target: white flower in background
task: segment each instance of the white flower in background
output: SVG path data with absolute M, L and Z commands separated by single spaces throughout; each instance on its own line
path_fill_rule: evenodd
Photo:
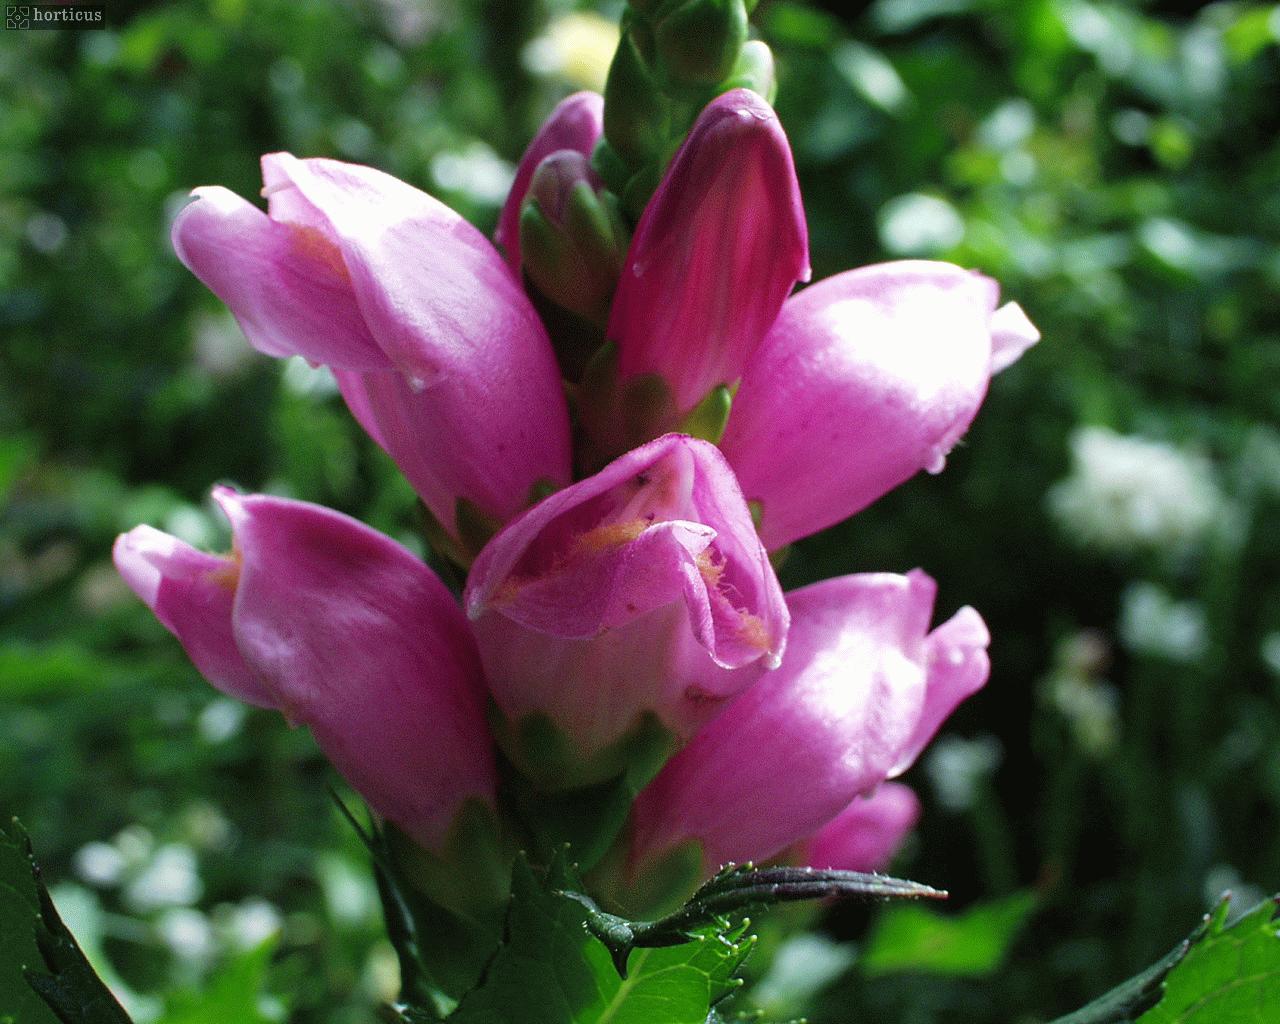
M 139 874 L 131 880 L 125 891 L 125 899 L 135 910 L 143 911 L 194 904 L 202 895 L 202 884 L 199 877 L 196 857 L 192 848 L 184 844 L 171 843 L 161 846 Z
M 609 67 L 619 39 L 617 23 L 592 12 L 572 12 L 553 19 L 542 34 L 531 40 L 523 50 L 522 61 L 532 74 L 558 79 L 576 87 L 596 91 L 603 91 Z
M 125 858 L 114 845 L 98 841 L 87 844 L 79 849 L 73 857 L 73 867 L 77 875 L 88 884 L 98 887 L 111 887 L 119 884 L 127 865 Z
M 1204 655 L 1209 641 L 1208 628 L 1203 607 L 1197 602 L 1176 600 L 1159 586 L 1148 582 L 1136 582 L 1129 585 L 1122 594 L 1119 631 L 1125 646 L 1135 654 L 1160 657 L 1179 663 L 1193 663 Z
M 240 702 L 220 697 L 211 701 L 200 713 L 197 719 L 197 727 L 202 740 L 214 745 L 227 741 L 239 733 L 248 715 L 248 706 Z
M 472 141 L 459 149 L 440 152 L 431 160 L 430 169 L 432 176 L 441 189 L 462 194 L 474 202 L 496 207 L 500 206 L 510 190 L 515 171 L 514 166 L 504 160 L 490 147 L 479 141 Z
M 1101 676 L 1111 656 L 1105 640 L 1097 631 L 1083 630 L 1058 644 L 1053 669 L 1042 685 L 1042 695 L 1067 723 L 1074 741 L 1086 754 L 1096 757 L 1104 756 L 1114 750 L 1119 740 L 1120 728 L 1119 714 L 1120 698 L 1117 688 Z
M 282 917 L 279 910 L 272 904 L 260 898 L 251 898 L 242 902 L 235 907 L 229 918 L 227 931 L 229 943 L 239 950 L 255 949 L 268 939 L 278 934 L 282 927 Z
M 1003 759 L 1003 751 L 999 740 L 991 735 L 982 735 L 971 739 L 945 736 L 935 741 L 924 765 L 938 801 L 943 807 L 956 812 L 967 810 L 973 805 L 979 785 L 993 774 Z
M 188 907 L 177 907 L 164 911 L 156 921 L 155 926 L 160 938 L 178 958 L 190 961 L 204 961 L 214 953 L 216 945 L 212 927 L 207 917 L 199 911 Z
M 1070 475 L 1049 490 L 1048 505 L 1065 529 L 1084 545 L 1127 553 L 1141 549 L 1184 549 L 1200 542 L 1228 508 L 1207 459 L 1164 443 L 1140 437 L 1121 435 L 1105 428 L 1087 427 L 1076 430 L 1071 439 L 1073 466 Z
M 1280 630 L 1269 634 L 1263 638 L 1261 649 L 1261 655 L 1264 662 L 1270 670 L 1280 677 Z
M 835 942 L 819 934 L 800 934 L 785 940 L 779 947 L 765 975 L 751 990 L 751 998 L 754 1004 L 767 1015 L 784 1016 L 797 1007 L 802 1007 L 823 988 L 832 982 L 853 964 L 856 958 L 852 944 Z

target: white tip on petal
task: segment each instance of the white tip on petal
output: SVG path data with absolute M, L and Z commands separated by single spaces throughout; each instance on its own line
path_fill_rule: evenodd
M 991 371 L 994 375 L 1007 368 L 1040 339 L 1040 333 L 1017 303 L 1010 302 L 996 310 L 990 320 L 992 347 Z

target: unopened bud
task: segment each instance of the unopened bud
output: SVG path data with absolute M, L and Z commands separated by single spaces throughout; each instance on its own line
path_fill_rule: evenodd
M 610 301 L 625 257 L 627 237 L 611 195 L 604 190 L 587 157 L 577 151 L 563 150 L 546 157 L 535 171 L 520 219 L 520 240 L 524 271 L 536 287 L 547 297 L 565 309 L 602 326 L 607 319 Z
M 658 158 L 666 145 L 669 125 L 669 101 L 662 95 L 641 51 L 641 43 L 649 42 L 647 26 L 634 22 L 624 31 L 611 65 L 605 89 L 604 131 L 610 145 L 627 165 L 637 167 Z
M 737 61 L 728 80 L 721 84 L 725 91 L 736 88 L 746 88 L 756 93 L 772 104 L 776 96 L 777 88 L 775 63 L 772 52 L 765 42 L 758 40 L 749 40 L 742 48 Z
M 665 84 L 675 92 L 707 89 L 715 86 L 733 71 L 747 37 L 747 12 L 743 0 L 688 0 L 675 5 L 663 4 L 654 16 L 655 64 Z

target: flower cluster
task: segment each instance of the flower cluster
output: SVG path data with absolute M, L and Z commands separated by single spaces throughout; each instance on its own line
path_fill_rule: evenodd
M 935 584 L 925 573 L 853 575 L 782 593 L 769 553 L 855 513 L 921 469 L 936 473 L 977 412 L 991 378 L 1038 338 L 1017 305 L 998 306 L 995 282 L 950 264 L 909 260 L 849 271 L 791 294 L 809 276 L 806 228 L 790 148 L 772 108 L 756 93 L 738 87 L 706 103 L 635 222 L 596 171 L 605 119 L 601 97 L 583 92 L 562 102 L 527 149 L 499 223 L 496 246 L 432 197 L 373 168 L 274 153 L 262 159 L 266 211 L 217 186 L 198 189 L 172 229 L 178 257 L 231 308 L 255 349 L 330 367 L 353 416 L 398 465 L 430 511 L 433 541 L 468 574 L 460 603 L 428 566 L 392 540 L 339 513 L 300 501 L 214 489 L 234 533 L 231 553 L 211 556 L 144 525 L 118 539 L 117 567 L 216 688 L 308 726 L 334 765 L 379 815 L 434 858 L 448 858 L 463 822 L 483 820 L 508 848 L 520 841 L 507 806 L 512 777 L 538 793 L 570 793 L 624 779 L 635 799 L 595 878 L 621 904 L 637 891 L 658 901 L 728 861 L 776 859 L 866 869 L 882 867 L 919 812 L 913 794 L 895 783 L 954 707 L 986 682 L 988 631 L 972 608 L 931 629 Z

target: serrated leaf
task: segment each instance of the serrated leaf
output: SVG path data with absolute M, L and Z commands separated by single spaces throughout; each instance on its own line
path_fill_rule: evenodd
M 1036 898 L 1031 892 L 1021 892 L 1000 900 L 974 907 L 957 916 L 945 916 L 922 906 L 894 906 L 882 915 L 868 940 L 862 963 L 863 972 L 870 977 L 896 973 L 913 972 L 965 977 L 983 976 L 998 968 L 1017 933 L 1035 908 Z
M 0 909 L 0 935 L 16 934 L 15 940 L 5 940 L 0 952 L 15 957 L 0 964 L 0 997 L 13 1004 L 13 1009 L 0 1003 L 0 1012 L 11 1015 L 17 1024 L 34 1024 L 55 1018 L 65 1024 L 131 1024 L 131 1020 L 96 973 L 62 921 L 41 879 L 27 839 L 15 821 L 10 831 L 0 830 L 0 882 L 5 898 Z M 24 998 L 19 982 L 23 980 L 39 998 L 32 1004 Z
M 1164 979 L 1164 993 L 1159 1003 L 1139 1018 L 1139 1024 L 1244 1024 L 1253 1022 L 1280 1021 L 1280 935 L 1276 915 L 1280 897 L 1273 897 L 1251 910 L 1232 925 L 1227 926 L 1228 901 L 1224 899 L 1214 911 L 1203 934 Z
M 39 912 L 39 902 L 29 859 L 16 837 L 0 829 L 0 1024 L 56 1024 L 56 1019 L 45 1003 L 26 981 L 24 971 L 44 964 L 36 942 L 36 924 Z
M 565 864 L 558 862 L 540 879 L 522 857 L 513 871 L 512 895 L 504 941 L 478 989 L 466 996 L 450 1020 L 459 1024 L 678 1024 L 705 1024 L 712 1006 L 738 985 L 734 976 L 752 946 L 745 921 L 700 931 L 690 942 L 665 948 L 635 950 L 627 979 L 620 978 L 606 948 L 586 931 L 587 908 L 558 892 L 581 886 Z

